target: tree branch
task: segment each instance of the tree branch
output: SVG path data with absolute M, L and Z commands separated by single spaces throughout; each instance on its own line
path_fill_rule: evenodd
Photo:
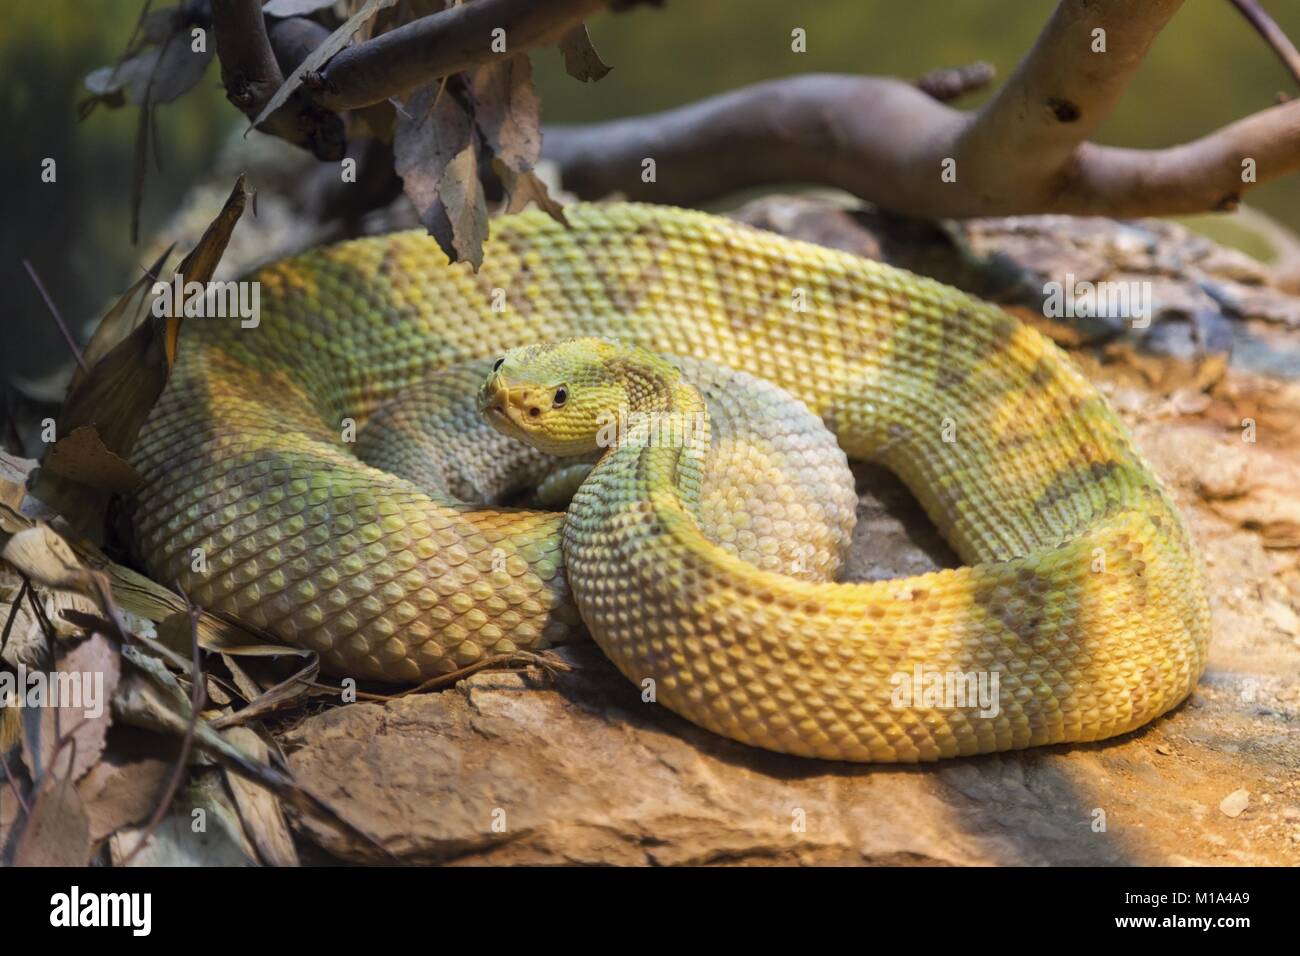
M 1182 4 L 1182 0 L 1062 0 L 1030 50 L 996 94 L 974 117 L 954 148 L 959 175 L 973 176 L 983 186 L 1006 191 L 1016 187 L 1025 174 L 1062 166 L 1078 146 L 1090 136 L 1114 108 L 1140 66 L 1152 42 Z
M 1254 159 L 1260 184 L 1300 169 L 1300 100 L 1276 106 L 1233 123 L 1192 142 L 1162 150 L 1136 150 L 1085 144 L 1076 155 L 1069 189 L 1060 197 L 1055 211 L 1081 214 L 1137 216 L 1182 214 L 1235 208 L 1245 191 L 1256 183 L 1243 183 L 1243 160 Z
M 213 31 L 228 100 L 253 121 L 283 83 L 284 78 L 269 40 L 259 0 L 214 0 L 212 7 Z M 262 124 L 263 131 L 310 150 L 319 160 L 338 160 L 343 156 L 345 135 L 342 118 L 303 95 L 295 95 Z
M 320 103 L 334 110 L 352 109 L 399 97 L 430 80 L 473 68 L 495 56 L 514 54 L 552 43 L 591 14 L 608 6 L 611 0 L 476 0 L 421 18 L 338 52 L 315 76 L 305 79 Z M 507 51 L 501 55 L 492 50 L 494 29 L 504 29 Z
M 806 75 L 759 84 L 659 114 L 586 126 L 546 128 L 543 155 L 559 164 L 566 187 L 589 199 L 620 191 L 634 200 L 690 205 L 742 188 L 793 182 L 813 182 L 839 187 L 890 210 L 922 217 L 965 217 L 1055 212 L 1123 216 L 1175 214 L 1230 208 L 1248 187 L 1300 169 L 1300 102 L 1273 107 L 1184 145 L 1155 151 L 1096 146 L 1084 141 L 1113 108 L 1157 35 L 1183 0 L 1062 0 L 1038 41 L 999 93 L 980 112 L 956 112 L 899 80 L 837 75 Z M 642 181 L 644 159 L 656 160 L 656 182 Z M 1105 30 L 1106 53 L 1092 52 L 1097 29 Z M 1254 159 L 1255 177 L 1246 183 L 1242 165 Z

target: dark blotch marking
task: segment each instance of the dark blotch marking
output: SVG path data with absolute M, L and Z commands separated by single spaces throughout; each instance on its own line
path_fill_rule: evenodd
M 1075 103 L 1063 98 L 1052 97 L 1047 100 L 1047 106 L 1060 123 L 1074 123 L 1081 117 L 1081 111 Z
M 941 341 L 940 350 L 945 359 L 936 376 L 936 387 L 942 391 L 961 387 L 984 360 L 1001 349 L 1014 331 L 1015 322 L 1004 313 L 994 319 L 988 330 L 988 335 L 972 343 L 973 323 L 976 313 L 973 307 L 965 306 L 944 315 L 941 323 Z
M 1030 374 L 1028 382 L 1029 387 L 1040 388 L 1051 383 L 1056 378 L 1056 366 L 1045 357 L 1040 357 L 1036 362 Z
M 1036 500 L 1034 504 L 1035 510 L 1045 510 L 1054 506 L 1060 502 L 1082 493 L 1086 493 L 1089 484 L 1101 482 L 1123 467 L 1122 463 L 1112 460 L 1104 462 L 1094 462 L 1085 469 L 1072 469 L 1058 474 Z
M 1054 585 L 1032 569 L 1022 568 L 1017 573 L 1017 580 L 1014 585 L 1004 580 L 985 584 L 975 589 L 974 599 L 993 618 L 1022 640 L 1029 641 L 1036 637 L 1044 619 L 1049 595 Z M 1020 599 L 1021 606 L 1019 615 L 1008 601 L 1013 597 Z

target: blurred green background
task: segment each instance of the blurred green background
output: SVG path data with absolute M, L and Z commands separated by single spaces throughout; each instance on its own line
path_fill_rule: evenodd
M 5 227 L 0 244 L 0 272 L 6 285 L 0 375 L 36 378 L 67 358 L 66 348 L 20 264 L 30 258 L 69 322 L 78 327 L 138 274 L 140 255 L 129 239 L 129 198 L 138 111 L 100 109 L 79 125 L 75 110 L 85 73 L 113 61 L 129 37 L 143 0 L 45 0 L 37 4 L 8 4 L 0 31 L 0 106 L 12 139 L 0 155 Z M 581 84 L 565 75 L 558 52 L 542 51 L 533 56 L 548 121 L 585 121 L 659 110 L 755 81 L 800 72 L 857 72 L 914 78 L 933 68 L 987 59 L 1004 78 L 1031 43 L 1055 4 L 1048 0 L 770 0 L 667 0 L 666 7 L 598 17 L 590 24 L 596 47 L 614 71 L 598 84 Z M 1103 143 L 1152 148 L 1187 140 L 1274 102 L 1278 91 L 1295 91 L 1295 84 L 1268 47 L 1226 0 L 1190 0 L 1159 39 L 1124 101 L 1095 137 Z M 143 240 L 167 218 L 190 183 L 205 174 L 225 136 L 244 120 L 225 102 L 215 64 L 191 94 L 157 112 L 163 171 L 151 169 L 142 218 Z M 1247 201 L 1300 229 L 1300 178 L 1254 189 Z M 1300 3 L 1266 0 L 1265 6 L 1289 35 L 1300 40 Z M 57 184 L 40 183 L 41 161 L 48 156 L 59 161 Z M 797 26 L 808 31 L 807 53 L 790 52 L 790 31 Z

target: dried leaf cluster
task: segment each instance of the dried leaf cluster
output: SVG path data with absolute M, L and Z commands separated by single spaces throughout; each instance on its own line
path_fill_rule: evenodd
M 466 261 L 478 269 L 489 230 L 489 194 L 500 195 L 499 211 L 518 211 L 533 202 L 562 224 L 566 222 L 561 207 L 534 171 L 541 152 L 540 99 L 534 87 L 529 52 L 484 52 L 473 69 L 432 78 L 396 99 L 344 113 L 342 124 L 353 142 L 372 136 L 382 144 L 384 161 L 391 163 L 425 227 L 452 261 Z M 475 0 L 271 0 L 256 10 L 253 24 L 233 24 L 226 34 L 249 46 L 237 56 L 219 48 L 228 96 L 251 116 L 251 125 L 313 150 L 319 158 L 342 158 L 335 135 L 300 128 L 339 120 L 311 100 L 322 91 L 322 69 L 350 44 L 377 36 Z M 190 0 L 155 12 L 147 0 L 131 42 L 118 63 L 95 70 L 84 81 L 90 94 L 81 107 L 85 116 L 97 105 L 139 107 L 141 111 L 133 202 L 132 237 L 135 241 L 156 106 L 176 100 L 198 82 L 212 57 L 214 43 L 194 54 L 193 31 L 212 28 L 214 13 L 234 18 L 231 8 L 216 10 L 205 0 Z M 599 80 L 610 71 L 596 53 L 584 24 L 580 22 L 552 38 L 570 74 L 583 82 Z M 309 49 L 285 42 L 271 54 L 279 25 L 290 24 Z M 230 66 L 234 62 L 260 63 L 269 74 L 248 77 Z M 269 81 L 278 85 L 264 98 L 250 92 Z M 290 46 L 302 57 L 294 64 L 285 62 Z

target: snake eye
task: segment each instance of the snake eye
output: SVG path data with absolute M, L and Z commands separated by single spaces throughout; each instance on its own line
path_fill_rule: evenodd
M 555 390 L 554 397 L 554 407 L 561 407 L 567 402 L 567 389 L 564 387 L 560 387 Z
M 495 372 L 499 370 L 502 366 L 504 362 L 504 357 L 499 357 L 494 363 L 492 367 L 492 371 Z

